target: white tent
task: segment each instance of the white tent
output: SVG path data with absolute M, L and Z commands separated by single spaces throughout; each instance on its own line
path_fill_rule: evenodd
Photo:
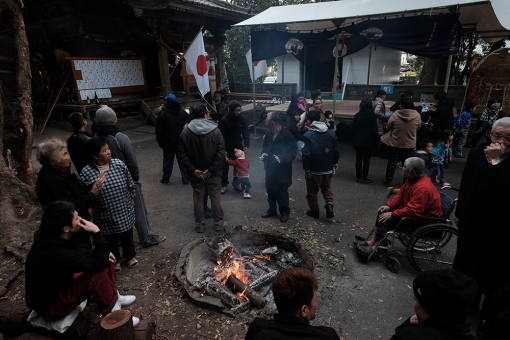
M 323 2 L 295 5 L 272 7 L 251 18 L 239 23 L 233 26 L 253 26 L 277 24 L 286 24 L 291 31 L 308 31 L 329 29 L 349 25 L 353 23 L 369 19 L 381 19 L 395 17 L 419 15 L 421 14 L 460 13 L 460 23 L 465 27 L 471 27 L 483 35 L 486 42 L 494 42 L 510 35 L 510 0 L 393 0 L 389 1 L 373 0 L 345 0 L 341 1 Z

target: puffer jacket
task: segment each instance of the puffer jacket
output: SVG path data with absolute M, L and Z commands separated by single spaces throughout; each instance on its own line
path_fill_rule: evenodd
M 377 117 L 378 135 L 381 136 L 384 134 L 384 126 L 387 121 L 388 123 L 388 117 L 386 117 L 385 113 L 386 113 L 384 101 L 379 97 L 377 97 L 373 102 L 373 107 L 374 113 Z
M 183 131 L 180 136 L 178 151 L 178 157 L 185 167 L 190 178 L 197 169 L 201 171 L 209 170 L 212 176 L 222 176 L 223 165 L 225 158 L 225 143 L 221 132 L 213 122 L 205 119 L 193 119 Z
M 177 103 L 172 103 L 172 104 L 164 106 L 158 114 L 156 121 L 156 126 L 155 130 L 156 138 L 160 148 L 172 152 L 177 152 L 178 149 L 179 139 L 184 127 L 186 124 L 188 119 L 188 115 L 185 111 L 181 109 L 181 105 Z
M 386 127 L 388 131 L 386 134 L 381 137 L 381 142 L 391 147 L 408 149 L 416 147 L 417 133 L 421 125 L 421 119 L 420 115 L 416 110 L 408 109 L 403 109 L 395 112 L 390 118 Z
M 455 104 L 454 100 L 450 98 L 446 98 L 437 108 L 435 111 L 430 111 L 430 115 L 431 117 L 430 122 L 437 126 L 442 130 L 448 129 L 453 130 L 454 125 L 454 121 L 453 108 Z
M 331 174 L 334 166 L 337 164 L 339 157 L 340 151 L 334 131 L 330 130 L 326 124 L 322 122 L 314 121 L 309 127 L 308 131 L 304 135 L 304 147 L 302 150 L 302 159 L 305 172 L 309 172 L 314 175 L 322 175 Z

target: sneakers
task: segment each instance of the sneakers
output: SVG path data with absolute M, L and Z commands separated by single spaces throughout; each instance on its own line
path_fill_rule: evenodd
M 252 196 L 248 193 L 244 193 L 243 196 L 245 199 L 250 199 L 251 197 Z
M 139 325 L 140 321 L 140 319 L 134 316 L 132 316 L 133 327 L 135 328 Z
M 319 219 L 320 215 L 319 211 L 316 211 L 309 209 L 305 211 L 305 214 L 312 217 L 316 219 Z
M 440 184 L 442 185 L 440 186 L 445 187 L 449 187 L 452 185 L 448 182 L 444 182 Z
M 111 311 L 113 312 L 121 309 L 121 307 L 128 306 L 132 304 L 136 301 L 136 296 L 132 295 L 120 295 L 120 294 L 117 290 L 118 295 L 118 299 L 115 304 Z
M 214 225 L 214 231 L 223 231 L 225 227 L 227 227 L 228 224 L 227 221 L 223 220 L 222 222 L 216 223 Z
M 222 186 L 221 189 L 221 194 L 224 194 L 227 190 L 227 186 Z
M 166 236 L 161 236 L 154 234 L 150 234 L 146 242 L 142 247 L 145 248 L 153 246 L 158 244 L 166 240 Z
M 332 218 L 334 217 L 334 213 L 333 209 L 334 205 L 330 203 L 328 203 L 324 206 L 326 210 L 326 214 L 327 218 Z

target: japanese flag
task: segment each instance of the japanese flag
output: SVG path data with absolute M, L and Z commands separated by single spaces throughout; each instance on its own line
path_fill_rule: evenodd
M 203 97 L 208 91 L 210 91 L 208 74 L 208 70 L 204 46 L 202 31 L 200 31 L 184 55 L 186 61 L 194 76 L 199 90 Z
M 248 64 L 250 75 L 252 82 L 254 82 L 254 78 L 256 79 L 255 80 L 263 76 L 267 73 L 267 64 L 265 60 L 259 61 L 255 61 L 254 63 L 254 67 L 255 77 L 253 77 L 252 70 L 252 55 L 251 48 L 246 54 L 246 59 Z

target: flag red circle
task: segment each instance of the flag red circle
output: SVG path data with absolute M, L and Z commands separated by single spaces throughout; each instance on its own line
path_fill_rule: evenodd
M 199 76 L 202 76 L 206 74 L 207 70 L 207 66 L 206 57 L 203 55 L 199 55 L 197 59 L 196 66 L 197 71 Z
M 255 67 L 258 66 L 258 65 L 260 61 L 255 61 L 254 64 Z

